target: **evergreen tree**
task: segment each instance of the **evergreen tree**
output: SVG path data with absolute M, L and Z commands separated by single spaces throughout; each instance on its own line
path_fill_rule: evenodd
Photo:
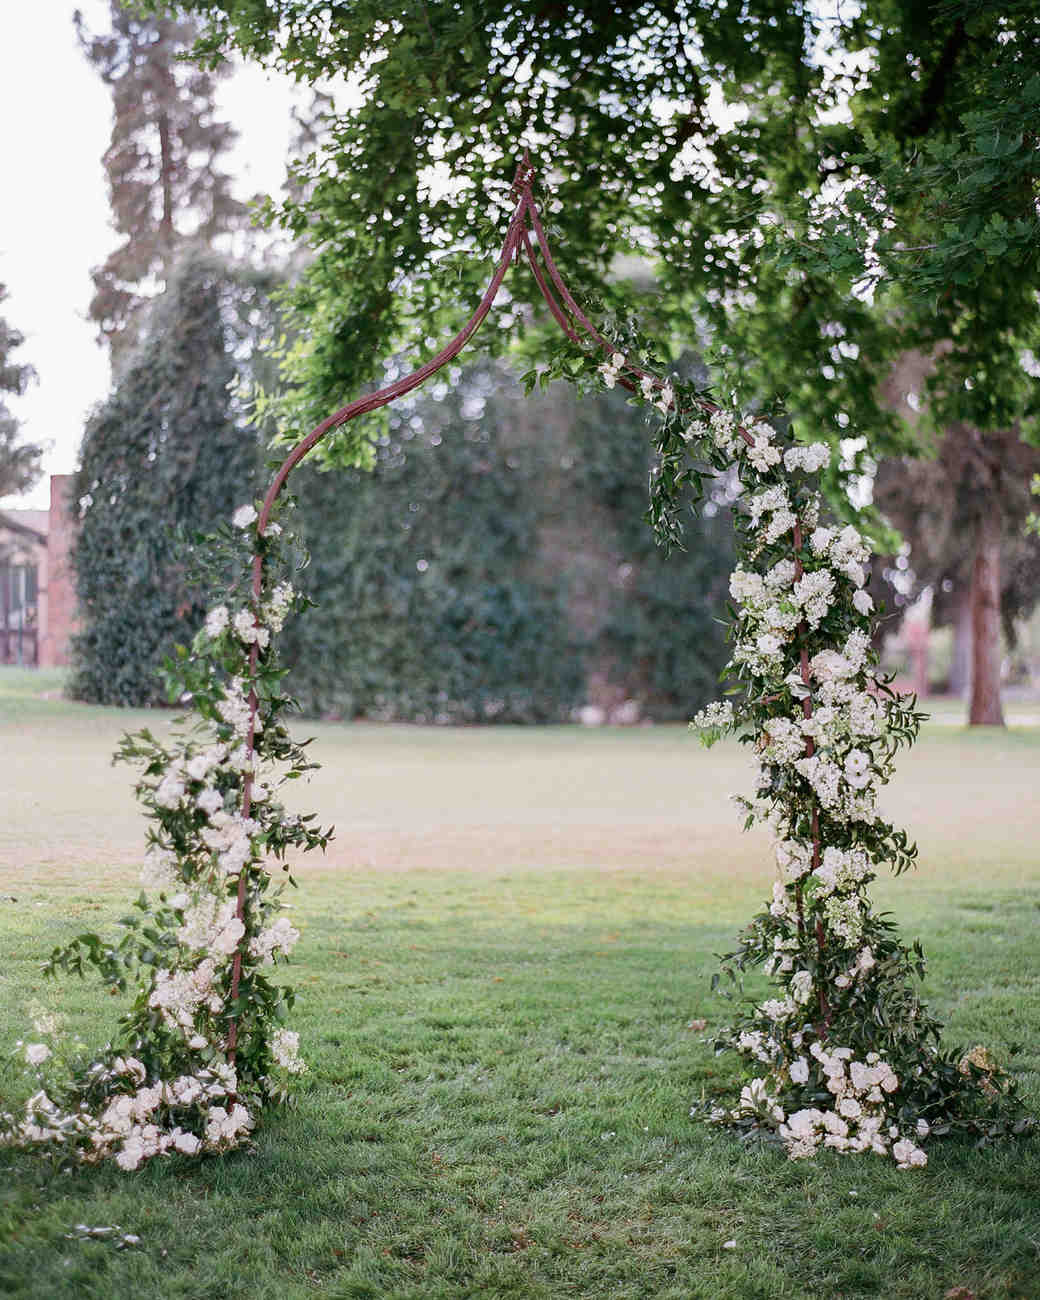
M 189 641 L 204 614 L 207 595 L 192 581 L 190 537 L 227 522 L 235 508 L 255 495 L 261 448 L 231 394 L 242 344 L 242 325 L 256 310 L 257 286 L 240 282 L 222 262 L 196 253 L 174 268 L 168 288 L 150 306 L 142 322 L 142 341 L 127 361 L 113 391 L 88 420 L 74 492 L 80 503 L 81 521 L 73 553 L 82 630 L 74 643 L 75 667 L 69 690 L 74 697 L 110 704 L 137 705 L 163 702 L 159 668 L 176 644 Z
M 12 355 L 24 343 L 24 336 L 12 327 L 4 317 L 0 316 L 0 498 L 10 495 L 18 495 L 28 490 L 40 477 L 43 448 L 39 444 L 19 441 L 19 423 L 7 406 L 5 395 L 20 396 L 36 376 L 32 366 L 15 360 Z M 8 290 L 0 283 L 0 305 L 8 296 Z
M 177 16 L 148 18 L 112 0 L 110 32 L 90 34 L 79 11 L 74 17 L 82 48 L 113 95 L 113 126 L 109 145 L 103 157 L 114 227 L 123 241 L 93 273 L 95 292 L 88 312 L 118 363 L 132 350 L 138 309 L 143 301 L 166 283 L 179 248 L 187 239 L 211 246 L 217 237 L 241 226 L 246 208 L 232 194 L 231 179 L 220 166 L 237 133 L 230 125 L 215 119 L 214 93 L 219 71 L 198 68 L 179 59 L 192 45 L 198 31 L 192 20 Z

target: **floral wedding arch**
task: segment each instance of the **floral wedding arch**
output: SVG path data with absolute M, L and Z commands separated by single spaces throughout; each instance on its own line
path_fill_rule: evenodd
M 919 946 L 905 947 L 891 922 L 873 912 L 866 890 L 880 865 L 901 872 L 911 866 L 917 849 L 877 813 L 877 786 L 890 778 L 897 749 L 914 741 L 922 716 L 878 674 L 871 646 L 873 607 L 865 586 L 870 549 L 855 527 L 828 524 L 817 481 L 832 453 L 826 442 L 804 444 L 653 370 L 647 344 L 626 327 L 596 328 L 572 295 L 554 262 L 534 195 L 533 170 L 525 154 L 514 183 L 515 207 L 493 277 L 473 316 L 439 355 L 403 378 L 340 409 L 294 446 L 261 502 L 243 505 L 211 544 L 216 558 L 241 576 L 170 670 L 178 696 L 192 707 L 165 742 L 146 731 L 125 738 L 117 757 L 142 766 L 136 789 L 150 823 L 141 894 L 117 944 L 86 933 L 53 953 L 45 969 L 80 972 L 91 964 L 108 986 L 135 992 L 115 1045 L 89 1060 L 46 1013 L 34 1021 L 39 1041 L 20 1046 L 40 1085 L 21 1118 L 0 1113 L 0 1143 L 49 1149 L 62 1159 L 90 1163 L 110 1158 L 129 1171 L 157 1154 L 225 1151 L 246 1142 L 263 1106 L 282 1100 L 304 1065 L 296 1032 L 285 1027 L 294 994 L 266 974 L 300 937 L 282 910 L 270 862 L 325 845 L 331 834 L 282 805 L 278 788 L 312 766 L 287 729 L 276 638 L 288 613 L 303 603 L 290 585 L 294 544 L 279 519 L 281 494 L 294 467 L 332 430 L 417 388 L 461 352 L 487 316 L 513 261 L 525 258 L 566 342 L 560 372 L 588 387 L 624 387 L 657 414 L 650 517 L 660 537 L 674 541 L 680 505 L 700 497 L 703 474 L 736 471 L 742 489 L 736 513 L 740 559 L 730 581 L 733 648 L 727 700 L 709 706 L 693 720 L 706 744 L 733 733 L 754 749 L 755 773 L 751 796 L 738 798 L 748 826 L 759 821 L 772 831 L 776 877 L 769 906 L 742 931 L 722 970 L 732 977 L 759 965 L 771 979 L 773 996 L 751 1002 L 715 1045 L 744 1055 L 748 1080 L 737 1100 L 704 1102 L 691 1113 L 770 1136 L 794 1159 L 828 1149 L 889 1155 L 903 1168 L 926 1164 L 924 1140 L 960 1128 L 991 1135 L 1028 1127 L 1012 1080 L 981 1047 L 966 1055 L 942 1050 L 939 1029 L 915 991 L 925 964 Z

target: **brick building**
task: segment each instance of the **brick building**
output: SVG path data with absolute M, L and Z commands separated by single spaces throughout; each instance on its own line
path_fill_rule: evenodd
M 72 633 L 76 630 L 75 578 L 69 557 L 75 530 L 74 504 L 70 499 L 72 475 L 52 475 L 50 481 L 50 510 L 9 509 L 0 511 L 0 663 L 55 667 L 68 665 Z

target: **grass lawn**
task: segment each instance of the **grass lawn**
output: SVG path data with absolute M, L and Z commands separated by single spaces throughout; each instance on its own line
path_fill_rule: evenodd
M 691 1101 L 734 1082 L 733 1062 L 715 1059 L 690 1020 L 724 1021 L 728 1008 L 708 993 L 715 958 L 770 891 L 765 839 L 740 833 L 728 796 L 747 784 L 737 746 L 702 751 L 683 728 L 466 730 L 314 724 L 314 755 L 324 766 L 300 796 L 338 829 L 326 858 L 300 864 L 294 921 L 304 932 L 288 974 L 301 992 L 294 1017 L 309 1064 L 295 1108 L 270 1114 L 253 1151 L 196 1163 L 177 1157 L 126 1175 L 114 1168 L 57 1173 L 36 1156 L 0 1151 L 0 1295 L 65 1300 L 349 1297 L 700 1298 L 1040 1297 L 1040 1138 L 976 1151 L 970 1144 L 931 1144 L 925 1171 L 899 1173 L 891 1161 L 830 1154 L 799 1164 L 688 1119 Z M 877 884 L 876 895 L 931 957 L 927 993 L 955 1042 L 1026 1046 L 1015 1062 L 1030 1101 L 1040 1112 L 1040 798 L 1040 726 L 969 732 L 946 721 L 929 727 L 886 794 L 885 809 L 920 841 L 922 866 L 914 876 Z M 79 929 L 111 927 L 135 887 L 144 829 L 130 793 L 132 771 L 107 764 L 122 729 L 165 725 L 164 715 L 93 709 L 60 700 L 60 677 L 0 669 L 0 742 L 5 748 L 0 863 L 0 1055 L 28 1031 L 27 1006 L 40 999 L 64 1009 L 86 1038 L 101 1042 L 119 1006 L 91 985 L 43 983 L 40 959 Z M 141 1244 L 126 1250 L 76 1233 L 76 1224 L 134 1232 Z M 17 1073 L 0 1066 L 0 1091 L 15 1102 L 26 1090 Z

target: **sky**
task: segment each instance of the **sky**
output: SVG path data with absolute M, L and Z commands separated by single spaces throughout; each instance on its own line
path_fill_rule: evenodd
M 10 292 L 0 311 L 26 339 L 14 359 L 35 366 L 39 381 L 22 397 L 7 400 L 25 439 L 49 444 L 40 485 L 24 497 L 0 500 L 0 506 L 45 509 L 49 499 L 48 474 L 74 470 L 86 414 L 109 390 L 108 360 L 85 316 L 93 290 L 89 270 L 103 261 L 119 240 L 111 228 L 102 160 L 112 126 L 110 93 L 78 47 L 72 12 L 79 7 L 91 31 L 108 30 L 108 0 L 10 0 L 4 7 L 0 60 L 0 172 L 3 200 L 0 204 L 0 280 Z M 218 89 L 222 115 L 239 129 L 240 138 L 229 167 L 240 180 L 239 195 L 277 191 L 282 184 L 290 136 L 292 91 L 285 79 L 253 67 L 239 70 Z

